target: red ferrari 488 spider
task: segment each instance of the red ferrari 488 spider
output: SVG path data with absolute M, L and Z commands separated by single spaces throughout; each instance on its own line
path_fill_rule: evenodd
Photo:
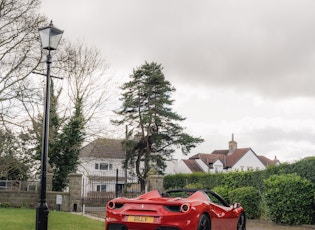
M 245 213 L 240 204 L 229 205 L 220 195 L 212 191 L 189 189 L 180 189 L 176 190 L 171 190 L 164 193 L 154 190 L 135 198 L 116 198 L 109 201 L 106 206 L 106 230 L 211 230 L 246 230 L 246 222 Z

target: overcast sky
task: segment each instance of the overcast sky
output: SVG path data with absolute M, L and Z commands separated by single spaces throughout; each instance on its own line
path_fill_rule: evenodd
M 145 61 L 161 63 L 166 77 L 176 89 L 174 110 L 186 118 L 184 125 L 190 134 L 203 137 L 206 141 L 191 152 L 189 156 L 198 153 L 210 153 L 214 150 L 227 149 L 233 132 L 239 148 L 251 147 L 257 155 L 263 155 L 272 159 L 276 156 L 281 162 L 298 160 L 306 156 L 315 156 L 315 7 L 315 1 L 311 0 L 158 0 L 53 0 L 42 0 L 41 12 L 59 28 L 64 30 L 64 36 L 73 41 L 80 40 L 100 49 L 110 66 L 110 71 L 118 79 L 126 82 L 133 68 L 140 67 Z M 178 155 L 181 159 L 186 157 Z

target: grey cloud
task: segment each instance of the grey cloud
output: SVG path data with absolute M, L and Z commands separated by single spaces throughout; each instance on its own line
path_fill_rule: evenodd
M 308 1 L 299 2 L 295 1 L 250 1 L 203 1 L 196 3 L 186 1 L 154 2 L 136 1 L 137 5 L 130 10 L 125 6 L 122 10 L 120 20 L 119 15 L 115 15 L 111 29 L 115 27 L 116 31 L 110 34 L 119 41 L 130 47 L 124 47 L 129 53 L 125 54 L 126 59 L 142 56 L 143 60 L 152 59 L 163 64 L 170 78 L 193 83 L 212 86 L 218 85 L 239 88 L 243 90 L 249 88 L 265 95 L 274 96 L 313 95 L 312 83 L 314 83 L 315 40 L 314 25 L 315 19 L 313 15 L 314 2 Z M 123 50 L 124 44 L 120 44 Z
M 83 0 L 57 0 L 53 1 L 42 0 L 45 12 L 57 27 L 65 30 L 64 36 L 71 36 L 72 40 L 83 37 L 88 43 L 101 49 L 106 59 L 110 62 L 112 71 L 119 72 L 119 77 L 129 75 L 133 69 L 147 61 L 154 61 L 162 64 L 167 78 L 177 89 L 184 85 L 185 90 L 208 92 L 203 99 L 190 94 L 192 101 L 179 98 L 182 102 L 178 109 L 192 122 L 187 126 L 196 128 L 198 122 L 208 127 L 217 127 L 220 132 L 225 128 L 224 121 L 238 124 L 237 120 L 247 116 L 271 118 L 277 116 L 280 120 L 293 119 L 311 121 L 315 94 L 315 7 L 315 0 L 189 0 L 94 0 L 90 2 Z M 263 124 L 266 128 L 249 130 L 247 124 L 240 124 L 233 127 L 227 127 L 223 134 L 230 136 L 230 132 L 239 132 L 240 146 L 251 147 L 259 154 L 276 153 L 288 154 L 283 143 L 300 148 L 294 153 L 307 152 L 314 147 L 312 140 L 315 138 L 312 130 L 305 126 L 288 131 L 283 125 L 275 127 Z M 206 138 L 206 142 L 199 148 L 202 153 L 215 149 L 224 148 L 229 140 L 222 134 L 198 128 L 204 131 L 200 135 Z M 249 99 L 255 97 L 265 99 L 258 105 Z M 305 105 L 294 108 L 299 101 Z M 260 122 L 255 120 L 254 125 Z M 305 143 L 305 147 L 300 144 Z

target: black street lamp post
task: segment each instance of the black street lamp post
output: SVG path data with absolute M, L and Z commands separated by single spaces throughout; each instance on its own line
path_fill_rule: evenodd
M 41 163 L 41 180 L 40 199 L 38 207 L 36 209 L 36 230 L 47 230 L 48 222 L 48 206 L 46 202 L 46 178 L 47 170 L 48 150 L 49 128 L 49 123 L 50 101 L 50 72 L 51 56 L 50 54 L 51 50 L 56 50 L 59 43 L 61 39 L 63 32 L 53 26 L 52 22 L 46 27 L 40 28 L 39 32 L 41 40 L 42 48 L 48 50 L 48 53 L 46 61 L 47 65 L 46 84 L 46 93 L 44 113 L 43 134 L 42 142 Z

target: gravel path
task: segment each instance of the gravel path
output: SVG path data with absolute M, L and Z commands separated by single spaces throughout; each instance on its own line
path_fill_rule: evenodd
M 270 222 L 253 221 L 251 220 L 249 221 L 247 221 L 247 230 L 315 230 L 315 225 L 314 225 L 308 226 L 310 225 L 304 226 L 283 226 L 274 224 Z M 104 222 L 104 217 L 101 217 L 101 215 L 94 215 L 84 214 L 84 216 L 86 216 L 93 219 L 99 220 Z M 81 213 L 74 213 L 77 214 L 82 215 Z
M 315 229 L 315 225 L 307 226 L 285 226 L 277 225 L 272 223 L 266 222 L 248 221 L 247 224 L 247 230 L 310 230 Z

